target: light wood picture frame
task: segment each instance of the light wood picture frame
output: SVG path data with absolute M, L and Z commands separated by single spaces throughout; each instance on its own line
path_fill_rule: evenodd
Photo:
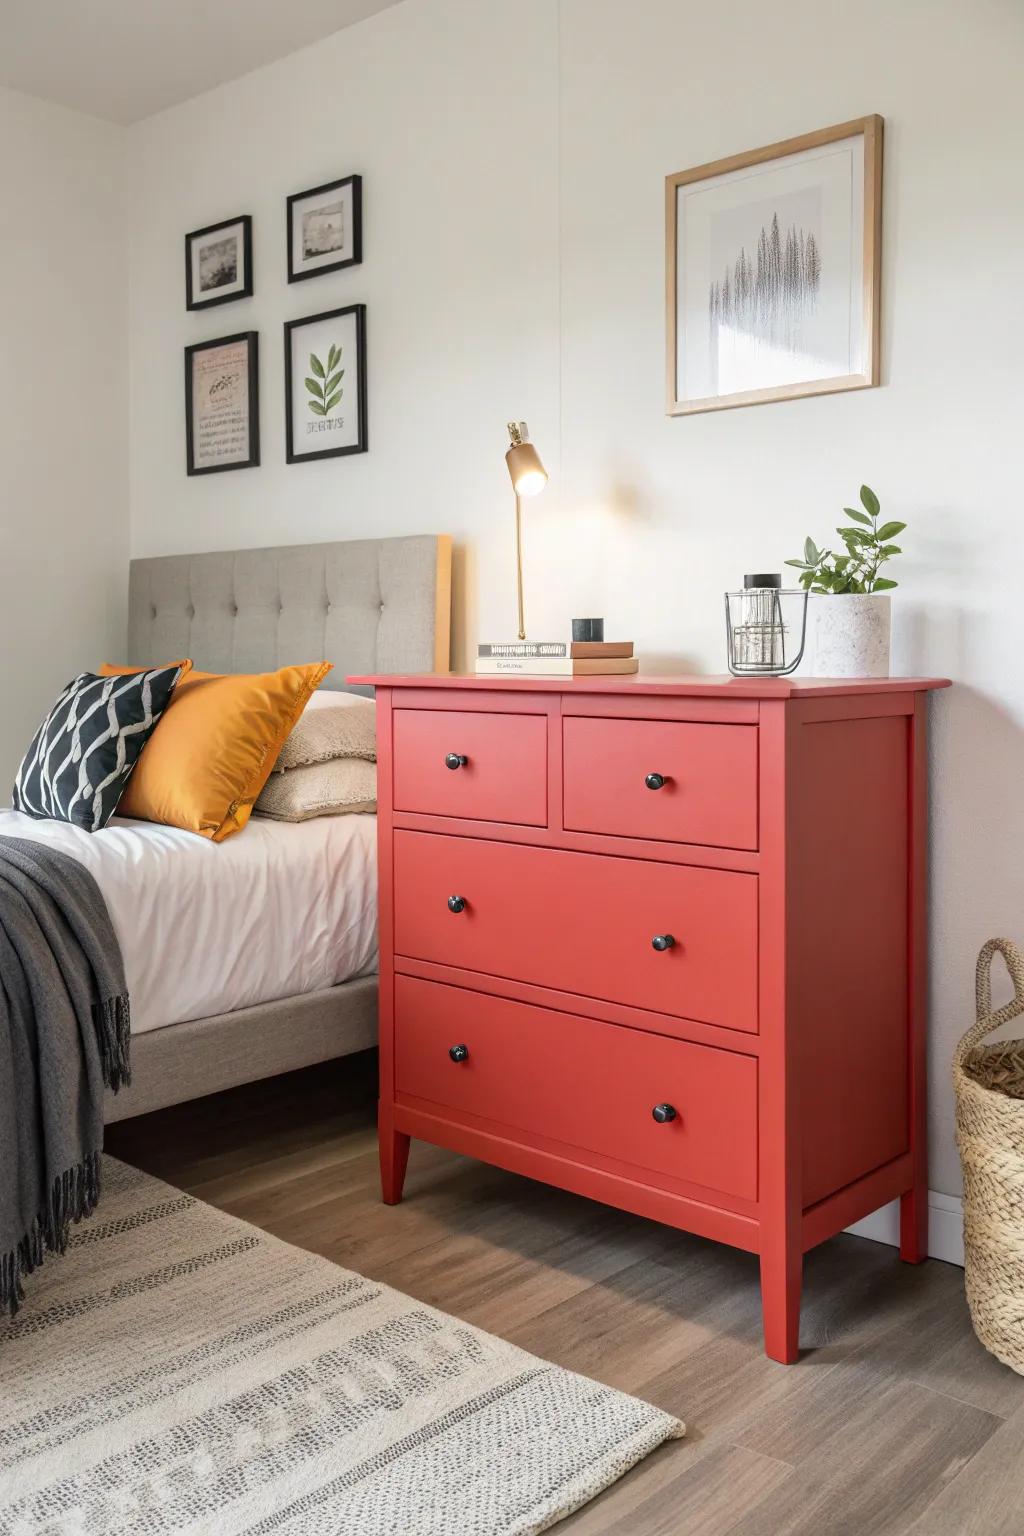
M 879 382 L 883 118 L 872 115 L 679 172 L 666 178 L 666 411 L 673 416 L 877 386 Z

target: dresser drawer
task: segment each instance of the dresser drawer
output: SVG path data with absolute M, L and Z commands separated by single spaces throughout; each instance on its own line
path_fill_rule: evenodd
M 665 721 L 568 717 L 563 722 L 564 780 L 564 824 L 567 829 L 748 850 L 757 848 L 757 725 L 702 724 Z
M 509 714 L 450 710 L 410 710 L 398 708 L 393 714 L 393 793 L 395 810 L 527 825 L 547 825 L 547 716 L 536 714 Z
M 757 1030 L 757 879 L 755 875 L 399 830 L 394 835 L 395 952 L 408 956 L 747 1031 Z M 657 951 L 653 937 L 671 936 L 674 945 Z M 450 910 L 449 898 L 459 898 L 460 910 Z
M 757 1067 L 754 1058 L 400 975 L 396 979 L 396 1093 L 470 1114 L 740 1198 L 757 1199 Z M 655 1105 L 674 1108 L 676 1116 L 659 1124 L 652 1116 Z M 449 1053 L 455 1046 L 466 1046 L 466 1059 L 454 1062 Z

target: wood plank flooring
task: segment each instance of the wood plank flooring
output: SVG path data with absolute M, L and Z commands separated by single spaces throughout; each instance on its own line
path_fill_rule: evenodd
M 374 1129 L 375 1058 L 369 1053 L 110 1127 L 107 1150 L 241 1218 L 509 1339 L 532 1352 L 642 1396 L 686 1419 L 687 1439 L 664 1446 L 602 1497 L 557 1528 L 567 1536 L 953 1536 L 1024 1536 L 1024 1380 L 988 1356 L 971 1333 L 960 1269 L 935 1262 L 905 1267 L 888 1246 L 844 1235 L 814 1250 L 806 1259 L 801 1362 L 785 1368 L 762 1356 L 757 1259 L 414 1142 L 403 1205 L 388 1209 L 379 1202 Z

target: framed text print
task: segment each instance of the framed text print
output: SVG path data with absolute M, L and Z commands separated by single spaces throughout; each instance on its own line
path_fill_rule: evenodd
M 883 119 L 873 115 L 678 173 L 666 178 L 667 412 L 677 415 L 873 386 L 879 382 L 879 325 Z
M 185 387 L 187 474 L 199 475 L 259 465 L 258 374 L 258 332 L 250 331 L 189 346 L 185 350 Z
M 186 304 L 188 310 L 203 309 L 253 295 L 252 238 L 252 219 L 249 214 L 189 233 L 185 237 Z
M 294 282 L 360 263 L 362 258 L 361 176 L 353 175 L 287 198 L 288 282 Z
M 367 444 L 365 305 L 358 304 L 285 323 L 284 330 L 286 434 L 286 459 L 288 463 L 366 452 Z

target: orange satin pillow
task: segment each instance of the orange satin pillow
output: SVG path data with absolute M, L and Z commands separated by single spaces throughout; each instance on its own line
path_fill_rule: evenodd
M 246 826 L 254 802 L 264 786 L 284 742 L 311 695 L 332 667 L 325 662 L 254 675 L 219 675 L 193 672 L 177 683 L 170 702 L 141 755 L 117 807 L 117 815 L 184 828 L 218 842 Z M 123 669 L 103 667 L 100 675 L 110 675 Z

